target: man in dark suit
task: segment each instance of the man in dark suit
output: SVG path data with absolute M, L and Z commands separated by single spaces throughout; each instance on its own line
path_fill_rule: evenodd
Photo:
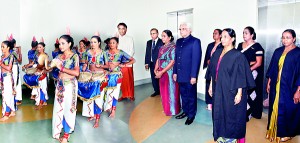
M 187 116 L 188 117 L 184 125 L 190 125 L 193 121 L 196 115 L 197 109 L 197 81 L 201 60 L 202 52 L 201 47 L 201 43 L 199 39 L 192 36 L 191 33 L 192 29 L 191 28 L 191 24 L 187 23 L 182 23 L 180 26 L 180 34 L 183 38 L 178 39 L 176 43 L 175 56 L 175 61 L 173 75 L 173 79 L 178 82 L 179 86 L 180 93 L 182 101 L 182 107 L 183 111 L 181 115 L 176 116 L 176 119 L 181 119 Z
M 150 96 L 153 97 L 160 94 L 159 86 L 159 82 L 157 78 L 155 78 L 154 70 L 156 62 L 158 55 L 159 49 L 163 44 L 162 40 L 159 38 L 158 37 L 158 31 L 156 28 L 152 28 L 150 31 L 150 34 L 152 39 L 148 41 L 147 42 L 146 48 L 145 61 L 145 69 L 148 70 L 150 69 L 152 84 L 154 89 L 154 93 Z

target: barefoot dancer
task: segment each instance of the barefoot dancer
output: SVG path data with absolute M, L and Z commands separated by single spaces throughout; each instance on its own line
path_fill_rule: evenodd
M 110 50 L 106 52 L 108 59 L 109 68 L 110 72 L 108 75 L 108 84 L 106 88 L 106 95 L 104 107 L 105 111 L 111 111 L 110 117 L 114 119 L 117 102 L 117 100 L 119 96 L 121 83 L 122 79 L 121 68 L 134 63 L 135 59 L 123 51 L 118 49 L 118 38 L 114 37 L 112 37 L 109 44 Z
M 76 114 L 77 109 L 76 108 L 78 87 L 76 78 L 79 74 L 79 58 L 76 53 L 72 52 L 71 48 L 74 44 L 73 38 L 69 35 L 62 35 L 59 39 L 59 47 L 63 54 L 58 55 L 57 58 L 52 61 L 60 71 L 58 78 L 56 87 L 54 105 L 53 109 L 52 130 L 52 137 L 59 140 L 63 143 L 67 143 L 69 138 L 69 134 L 74 131 Z M 63 127 L 64 133 L 62 137 L 60 137 L 61 131 Z
M 35 105 L 38 107 L 34 108 L 38 110 L 41 109 L 43 105 L 47 105 L 48 96 L 47 91 L 47 74 L 46 67 L 48 64 L 48 55 L 44 52 L 45 48 L 44 40 L 43 37 L 40 43 L 38 43 L 38 47 L 37 49 L 38 53 L 37 53 L 33 62 L 29 64 L 24 66 L 24 68 L 27 68 L 33 66 L 35 63 L 36 65 L 37 71 L 34 73 L 36 74 L 31 76 L 38 76 L 38 86 L 32 88 L 32 95 L 36 95 L 34 98 L 35 102 L 36 101 Z M 26 83 L 27 75 L 25 75 L 24 78 L 25 83 Z
M 12 67 L 14 58 L 12 54 L 10 54 L 9 50 L 13 48 L 10 42 L 8 41 L 4 41 L 1 45 L 1 49 L 3 54 L 1 58 L 0 64 L 1 70 L 1 80 L 2 100 L 2 118 L 0 119 L 1 123 L 2 121 L 6 121 L 10 117 L 15 115 L 15 111 L 14 100 L 15 96 L 13 90 L 14 92 L 14 88 L 13 84 L 14 84 L 12 77 Z
M 87 53 L 87 61 L 88 69 L 92 74 L 94 78 L 90 81 L 86 83 L 83 83 L 79 82 L 79 95 L 80 99 L 84 101 L 83 104 L 83 108 L 82 115 L 85 116 L 90 117 L 88 120 L 90 121 L 94 119 L 96 119 L 93 127 L 96 128 L 99 126 L 100 114 L 102 113 L 103 105 L 103 99 L 104 95 L 103 88 L 104 84 L 103 83 L 105 79 L 105 75 L 106 73 L 105 68 L 107 69 L 108 68 L 107 57 L 105 53 L 100 47 L 101 43 L 101 39 L 98 35 L 91 37 L 91 48 Z M 97 76 L 98 78 L 95 77 Z

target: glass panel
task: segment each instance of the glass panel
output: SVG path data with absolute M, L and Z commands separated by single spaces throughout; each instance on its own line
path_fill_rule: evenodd
M 258 9 L 258 21 L 257 40 L 263 47 L 265 50 L 265 61 L 264 65 L 265 67 L 265 71 L 266 71 L 268 67 L 273 53 L 275 49 L 281 46 L 282 46 L 281 40 L 282 32 L 286 29 L 294 29 L 296 32 L 299 31 L 300 23 L 300 18 L 299 20 L 300 12 L 300 0 L 259 0 L 258 3 L 259 8 Z M 298 44 L 299 42 L 299 38 L 298 38 L 297 42 Z M 267 97 L 267 95 L 264 96 Z
M 177 39 L 181 37 L 179 34 L 179 27 L 182 22 L 187 22 L 193 24 L 193 9 L 187 9 L 185 10 L 181 10 L 173 12 L 168 12 L 167 15 L 167 21 L 168 29 L 171 30 L 174 37 L 174 38 L 175 43 Z

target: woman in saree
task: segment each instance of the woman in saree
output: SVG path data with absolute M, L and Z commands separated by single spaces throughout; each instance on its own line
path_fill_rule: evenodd
M 221 36 L 222 30 L 220 29 L 215 29 L 213 33 L 213 36 L 214 42 L 212 42 L 209 44 L 208 45 L 206 51 L 204 60 L 203 69 L 207 68 L 210 63 L 210 59 L 216 50 L 220 48 L 223 48 L 221 42 Z M 212 110 L 212 98 L 209 94 L 208 92 L 210 81 L 211 80 L 206 80 L 205 95 L 205 101 L 207 105 L 206 109 L 210 111 Z
M 175 48 L 176 46 L 174 42 L 173 43 L 174 38 L 171 31 L 169 30 L 164 30 L 162 33 L 162 40 L 164 44 L 160 49 L 159 52 L 154 71 L 157 79 L 158 77 L 159 79 L 160 91 L 164 113 L 168 116 L 177 115 L 180 111 L 180 105 L 179 88 L 177 82 L 174 81 L 172 77 L 173 73 L 173 69 L 175 54 Z
M 300 103 L 299 105 L 300 97 L 300 48 L 295 45 L 296 39 L 296 35 L 295 31 L 291 29 L 286 29 L 282 34 L 282 42 L 283 46 L 276 49 L 273 54 L 266 76 L 268 80 L 267 87 L 267 91 L 269 95 L 269 105 L 268 123 L 266 137 L 268 139 L 271 141 L 276 140 L 276 142 L 283 142 L 287 141 L 300 134 Z
M 264 60 L 264 50 L 261 45 L 257 42 L 255 41 L 256 39 L 256 34 L 254 28 L 248 26 L 244 28 L 243 35 L 244 42 L 241 42 L 238 46 L 237 50 L 241 51 L 245 56 L 250 66 L 250 68 L 252 72 L 253 78 L 255 79 L 256 87 L 248 91 L 247 107 L 250 107 L 248 108 L 247 109 L 247 121 L 248 121 L 253 117 L 257 119 L 261 119 L 263 106 L 263 88 L 264 64 L 263 66 Z

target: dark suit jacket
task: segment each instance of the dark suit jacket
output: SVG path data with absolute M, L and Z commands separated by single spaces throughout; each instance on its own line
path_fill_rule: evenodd
M 177 74 L 177 82 L 190 82 L 191 78 L 198 78 L 199 71 L 201 60 L 202 52 L 201 47 L 201 43 L 200 39 L 196 38 L 191 35 L 187 36 L 189 37 L 178 39 L 176 43 L 175 56 L 175 62 L 173 72 L 175 74 Z
M 145 62 L 146 65 L 147 63 L 150 67 L 151 57 L 152 55 L 152 60 L 155 64 L 158 56 L 158 53 L 160 48 L 163 44 L 162 40 L 159 37 L 156 43 L 155 46 L 155 47 L 153 51 L 150 49 L 152 49 L 152 40 L 148 40 L 146 46 Z M 150 52 L 152 51 L 152 53 Z

